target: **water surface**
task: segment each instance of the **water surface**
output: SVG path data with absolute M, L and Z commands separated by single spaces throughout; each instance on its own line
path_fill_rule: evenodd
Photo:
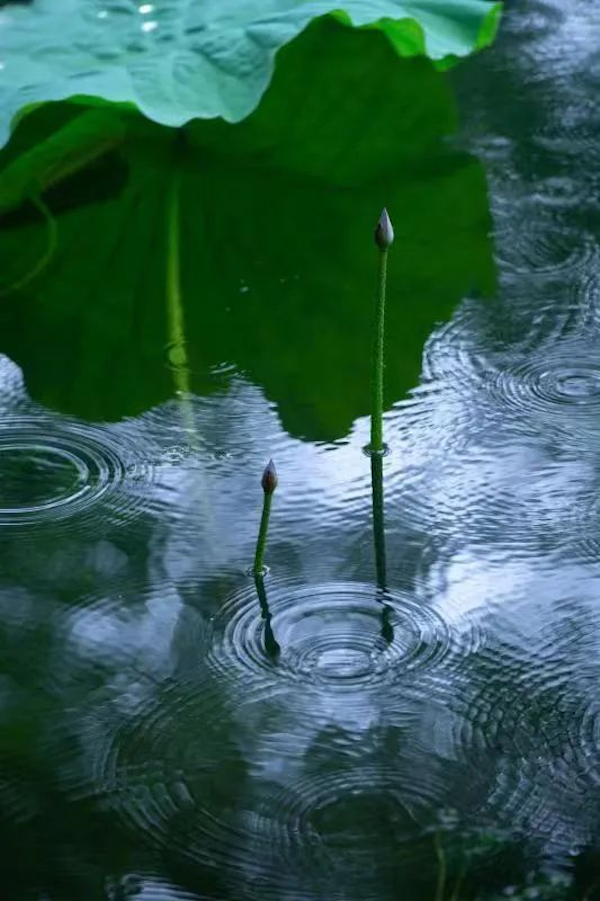
M 244 359 L 210 360 L 200 389 L 114 423 L 89 422 L 33 401 L 20 367 L 6 355 L 0 363 L 0 831 L 4 896 L 12 901 L 72 899 L 346 901 L 503 899 L 591 899 L 600 897 L 600 609 L 600 324 L 597 313 L 600 59 L 595 40 L 600 18 L 592 3 L 509 3 L 497 46 L 452 75 L 461 105 L 460 149 L 481 159 L 489 184 L 499 289 L 491 300 L 464 291 L 451 317 L 437 322 L 424 345 L 419 383 L 391 398 L 385 424 L 389 453 L 383 460 L 386 568 L 375 566 L 367 417 L 347 414 L 363 398 L 348 375 L 347 402 L 335 399 L 325 370 L 307 375 L 307 393 L 297 372 L 309 339 L 318 348 L 321 333 L 289 325 L 284 353 L 251 346 Z M 260 473 L 271 456 L 279 469 L 263 592 L 248 575 L 260 512 Z M 335 328 L 325 333 L 335 361 L 337 393 L 361 346 Z M 304 274 L 290 270 L 277 275 L 284 298 L 302 297 Z M 240 306 L 261 286 L 258 267 L 236 286 Z M 404 384 L 397 372 L 399 345 L 389 340 L 391 386 Z M 395 282 L 389 303 L 402 305 L 402 286 Z

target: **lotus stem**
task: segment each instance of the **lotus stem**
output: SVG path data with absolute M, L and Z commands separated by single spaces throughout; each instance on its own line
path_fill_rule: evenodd
M 372 370 L 371 438 L 370 443 L 370 450 L 374 453 L 382 453 L 384 448 L 383 441 L 384 356 L 385 317 L 387 266 L 388 250 L 394 239 L 394 234 L 392 224 L 386 209 L 384 208 L 379 219 L 375 232 L 375 242 L 379 250 L 377 290 Z
M 254 564 L 254 573 L 256 577 L 261 577 L 264 573 L 264 556 L 267 540 L 272 497 L 278 483 L 278 478 L 276 469 L 273 460 L 270 460 L 263 473 L 261 484 L 264 493 L 263 506 L 256 548 Z

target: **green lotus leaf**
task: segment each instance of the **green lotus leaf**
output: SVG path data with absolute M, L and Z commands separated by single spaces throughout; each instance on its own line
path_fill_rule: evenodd
M 369 412 L 371 337 L 377 258 L 372 232 L 382 206 L 390 208 L 397 237 L 390 253 L 386 369 L 386 406 L 402 398 L 419 382 L 424 341 L 472 287 L 492 291 L 494 278 L 485 176 L 478 160 L 448 148 L 445 138 L 455 122 L 453 99 L 444 76 L 425 58 L 399 59 L 385 37 L 321 18 L 282 52 L 274 79 L 258 110 L 239 125 L 195 121 L 179 131 L 156 125 L 134 111 L 62 103 L 42 105 L 22 121 L 0 157 L 0 289 L 0 350 L 21 364 L 29 393 L 47 406 L 93 420 L 115 420 L 143 412 L 185 390 L 199 396 L 226 389 L 230 372 L 248 377 L 275 403 L 288 432 L 314 441 L 345 437 L 356 417 Z M 383 97 L 368 74 L 376 68 L 391 88 Z M 290 90 L 296 85 L 294 117 L 289 115 Z
M 148 118 L 163 125 L 180 126 L 195 118 L 221 118 L 234 123 L 247 117 L 258 104 L 272 78 L 277 52 L 302 32 L 313 19 L 332 13 L 352 26 L 373 26 L 382 31 L 401 56 L 426 55 L 441 64 L 465 55 L 491 41 L 500 6 L 487 0 L 244 0 L 155 0 L 151 2 L 128 0 L 33 0 L 32 5 L 9 5 L 0 9 L 0 145 L 7 140 L 12 119 L 24 106 L 81 95 L 134 105 Z M 382 92 L 388 89 L 376 66 L 369 77 L 377 81 Z

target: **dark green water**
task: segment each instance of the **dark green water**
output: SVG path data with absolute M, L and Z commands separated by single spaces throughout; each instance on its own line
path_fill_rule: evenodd
M 86 310 L 75 318 L 55 300 L 51 281 L 30 284 L 1 314 L 0 407 L 0 897 L 9 901 L 264 901 L 439 901 L 600 898 L 600 327 L 598 304 L 600 12 L 592 1 L 509 3 L 497 46 L 453 75 L 461 106 L 460 150 L 435 158 L 400 189 L 387 176 L 352 199 L 357 221 L 343 236 L 358 263 L 350 273 L 329 224 L 334 213 L 346 228 L 348 192 L 329 200 L 313 187 L 211 173 L 214 193 L 228 184 L 237 210 L 252 210 L 254 219 L 223 226 L 212 294 L 183 279 L 190 396 L 168 399 L 183 372 L 164 365 L 164 324 L 122 308 L 115 293 L 99 313 L 81 258 L 86 233 L 76 215 L 59 222 L 71 257 L 67 277 L 85 286 Z M 373 546 L 370 461 L 361 451 L 368 438 L 369 333 L 376 265 L 368 231 L 387 192 L 395 192 L 397 240 L 390 263 L 387 442 L 383 471 L 385 565 Z M 260 513 L 262 468 L 272 456 L 279 470 L 267 556 L 271 571 L 260 598 L 249 575 Z M 305 217 L 321 204 L 326 213 L 297 254 L 290 196 Z M 469 286 L 492 284 L 491 227 L 498 274 L 496 296 L 482 300 Z M 101 266 L 123 284 L 116 248 L 131 239 L 125 229 Z M 153 290 L 153 255 L 135 282 L 142 295 Z M 123 318 L 120 336 L 106 325 L 117 308 Z M 488 179 L 492 220 L 486 214 L 482 171 Z M 229 253 L 227 240 L 243 245 L 246 256 Z M 262 218 L 273 223 L 267 252 Z M 194 213 L 183 201 L 183 226 Z M 15 225 L 22 245 L 26 220 Z

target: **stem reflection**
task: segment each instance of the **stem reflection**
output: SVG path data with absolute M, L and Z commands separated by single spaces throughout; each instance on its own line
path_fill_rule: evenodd
M 381 620 L 381 634 L 386 643 L 391 644 L 394 638 L 394 632 L 391 620 L 392 609 L 386 602 L 387 584 L 385 534 L 383 480 L 383 455 L 379 453 L 371 453 L 372 498 L 373 516 L 373 529 L 375 554 L 376 576 L 379 598 L 382 605 Z

